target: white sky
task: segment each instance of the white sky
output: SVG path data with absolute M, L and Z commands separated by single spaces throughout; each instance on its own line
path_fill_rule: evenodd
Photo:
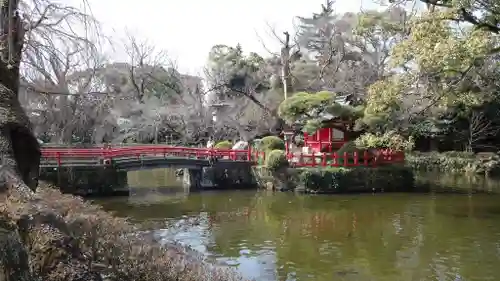
M 234 46 L 239 42 L 245 52 L 255 51 L 265 56 L 266 52 L 259 40 L 258 34 L 266 43 L 266 47 L 274 51 L 279 51 L 279 43 L 269 33 L 268 23 L 276 28 L 281 36 L 283 31 L 288 30 L 293 34 L 293 25 L 294 17 L 299 15 L 306 16 L 310 15 L 314 12 L 319 12 L 325 0 L 253 0 L 249 1 L 237 0 L 169 0 L 88 0 L 94 15 L 102 24 L 105 33 L 121 45 L 127 29 L 139 39 L 145 40 L 168 52 L 169 56 L 176 61 L 181 72 L 198 75 L 206 61 L 209 50 L 214 44 L 223 44 Z M 362 4 L 363 10 L 379 7 L 370 0 L 338 0 L 336 4 L 336 11 L 340 13 L 348 11 L 359 12 Z M 124 60 L 125 56 L 121 50 L 122 46 L 117 46 L 114 51 L 108 52 L 113 60 Z M 82 0 L 70 0 L 76 4 Z

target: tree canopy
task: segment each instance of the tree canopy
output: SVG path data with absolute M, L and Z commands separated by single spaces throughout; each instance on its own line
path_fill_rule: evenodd
M 471 1 L 422 1 L 428 9 L 416 11 L 405 1 L 395 2 L 386 9 L 344 13 L 337 13 L 331 0 L 316 10 L 297 17 L 297 28 L 283 36 L 276 29 L 271 32 L 282 44 L 282 50 L 269 50 L 269 54 L 257 54 L 239 44 L 232 46 L 218 43 L 209 50 L 204 75 L 192 76 L 180 73 L 164 51 L 142 39 L 130 37 L 126 43 L 127 61 L 111 62 L 96 48 L 90 48 L 92 55 L 69 48 L 53 51 L 50 60 L 28 47 L 24 56 L 27 63 L 21 69 L 21 85 L 19 97 L 33 124 L 37 137 L 52 142 L 159 141 L 199 142 L 212 135 L 219 139 L 245 138 L 250 139 L 256 136 L 275 133 L 281 122 L 298 124 L 309 132 L 319 128 L 325 116 L 348 116 L 357 120 L 357 128 L 373 133 L 389 131 L 447 142 L 449 147 L 482 146 L 481 142 L 490 141 L 494 136 L 475 138 L 479 144 L 473 144 L 465 137 L 485 119 L 494 118 L 486 131 L 493 132 L 498 123 L 493 109 L 498 103 L 498 29 L 495 3 Z M 353 106 L 339 105 L 338 98 L 347 95 L 352 96 L 356 102 Z M 75 37 L 76 46 L 97 41 Z M 79 21 L 89 21 L 92 17 L 81 15 Z M 51 51 L 50 42 L 45 39 L 46 52 Z M 285 101 L 285 87 L 289 98 Z

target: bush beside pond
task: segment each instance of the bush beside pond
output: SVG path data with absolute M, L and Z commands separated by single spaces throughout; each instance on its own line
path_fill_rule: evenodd
M 435 152 L 427 153 L 414 153 L 406 155 L 406 161 L 409 166 L 416 170 L 427 171 L 438 171 L 454 173 L 486 174 L 491 175 L 500 175 L 500 156 L 494 153 L 481 155 L 467 152 L 451 151 L 449 152 L 439 153 Z

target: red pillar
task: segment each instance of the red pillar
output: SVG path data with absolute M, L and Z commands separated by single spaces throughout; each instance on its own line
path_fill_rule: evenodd
M 286 133 L 284 134 L 285 144 L 285 148 L 286 156 L 288 156 L 289 152 L 289 148 L 290 142 L 288 137 Z

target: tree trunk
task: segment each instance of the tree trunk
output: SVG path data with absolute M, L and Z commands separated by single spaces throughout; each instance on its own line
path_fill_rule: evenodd
M 2 161 L 2 165 L 6 166 L 18 176 L 27 185 L 33 190 L 35 190 L 38 182 L 39 166 L 41 153 L 40 146 L 32 131 L 30 122 L 18 99 L 20 80 L 19 68 L 22 52 L 24 40 L 24 32 L 22 28 L 20 17 L 17 16 L 17 7 L 18 2 L 15 0 L 9 0 L 2 8 L 0 21 L 2 25 L 2 32 L 8 36 L 2 38 L 4 46 L 8 46 L 1 52 L 0 71 L 0 156 Z

